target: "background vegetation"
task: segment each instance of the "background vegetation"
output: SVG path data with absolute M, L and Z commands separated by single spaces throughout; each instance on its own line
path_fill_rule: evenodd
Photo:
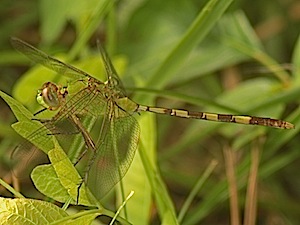
M 62 54 L 67 61 L 93 74 L 101 69 L 97 60 L 86 60 L 95 56 L 101 58 L 96 48 L 96 40 L 100 40 L 108 51 L 132 99 L 138 103 L 191 110 L 282 118 L 297 125 L 295 130 L 282 130 L 270 128 L 181 119 L 144 113 L 137 117 L 141 128 L 140 147 L 130 170 L 123 181 L 126 195 L 132 190 L 136 192 L 126 205 L 128 221 L 134 224 L 231 224 L 289 224 L 296 224 L 300 219 L 300 214 L 299 143 L 300 114 L 298 105 L 300 90 L 300 45 L 299 36 L 300 4 L 297 0 L 283 1 L 194 1 L 174 0 L 88 1 L 73 0 L 69 1 L 11 1 L 5 0 L 1 2 L 0 65 L 0 89 L 18 100 L 34 113 L 40 108 L 35 101 L 35 91 L 51 78 L 31 73 L 23 74 L 32 66 L 28 60 L 13 49 L 9 43 L 9 36 L 19 37 L 51 55 Z M 13 183 L 9 172 L 10 152 L 21 139 L 10 126 L 16 120 L 10 109 L 4 101 L 0 100 L 0 154 L 1 178 L 8 183 Z M 46 200 L 31 184 L 23 181 L 20 190 L 27 197 Z M 113 211 L 120 206 L 120 200 L 114 205 L 104 202 L 105 206 Z M 12 195 L 3 187 L 0 194 L 7 197 Z

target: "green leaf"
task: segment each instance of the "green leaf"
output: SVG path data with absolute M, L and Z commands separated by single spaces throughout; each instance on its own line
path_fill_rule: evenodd
M 71 203 L 76 204 L 78 193 L 78 188 L 82 181 L 82 179 L 73 165 L 65 153 L 61 148 L 57 142 L 55 142 L 55 148 L 49 151 L 48 155 L 52 165 L 43 165 L 36 167 L 33 171 L 31 176 L 34 183 L 36 187 L 39 191 L 45 195 L 50 197 L 60 202 L 66 202 L 71 196 L 72 200 Z M 78 204 L 90 206 L 95 206 L 96 204 L 91 203 L 90 197 L 92 195 L 83 183 L 80 189 L 79 199 Z
M 69 220 L 63 223 L 66 225 L 88 225 L 92 223 L 96 217 L 100 215 L 100 213 L 92 213 L 94 214 L 90 214 L 82 216 L 72 220 Z
M 16 117 L 19 121 L 26 120 L 31 120 L 32 116 L 32 113 L 31 113 L 19 102 L 5 93 L 1 91 L 0 92 L 0 96 L 4 99 L 11 109 Z
M 38 200 L 26 199 L 9 199 L 0 197 L 0 224 L 10 225 L 37 224 L 48 224 L 50 223 L 68 216 L 68 215 L 65 211 L 58 207 L 53 204 L 46 202 Z
M 13 129 L 24 138 L 29 138 L 33 145 L 34 145 L 43 151 L 47 154 L 54 146 L 53 143 L 53 139 L 56 137 L 53 135 L 47 135 L 52 133 L 51 132 L 39 122 L 30 120 L 31 121 L 25 121 L 14 123 L 12 126 Z
M 73 199 L 73 203 L 77 203 L 76 202 L 78 195 L 78 188 L 81 183 L 82 183 L 82 179 L 81 177 L 65 153 L 61 148 L 58 143 L 55 143 L 55 147 L 53 150 L 49 151 L 48 155 L 54 169 L 58 178 L 59 178 L 61 185 L 66 189 L 68 193 L 72 198 Z M 78 203 L 83 205 L 94 206 L 97 204 L 92 202 L 91 201 L 92 195 L 88 189 L 86 188 L 85 183 L 83 183 L 80 188 L 79 198 L 79 202 Z
M 67 191 L 62 185 L 52 165 L 41 165 L 39 166 L 35 167 L 31 174 L 31 179 L 32 179 L 35 186 L 41 193 L 59 202 L 65 203 L 70 197 L 69 193 Z

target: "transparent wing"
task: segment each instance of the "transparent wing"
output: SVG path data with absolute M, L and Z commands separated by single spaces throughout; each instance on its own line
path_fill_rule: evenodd
M 125 97 L 127 96 L 121 80 L 118 75 L 107 53 L 105 49 L 101 46 L 99 42 L 97 44 L 101 54 L 102 59 L 105 69 L 107 77 L 109 84 L 112 88 L 113 89 L 118 91 L 120 97 Z
M 85 72 L 75 67 L 68 64 L 64 63 L 59 60 L 52 57 L 41 51 L 27 43 L 17 38 L 13 37 L 11 39 L 11 43 L 14 48 L 35 62 L 40 64 L 58 73 L 59 74 L 67 76 L 74 79 L 83 79 L 91 76 Z
M 49 151 L 53 146 L 51 136 L 48 135 L 50 132 L 46 127 L 41 124 L 39 124 L 35 121 L 36 122 L 21 122 L 14 124 L 14 128 L 26 139 L 17 146 L 14 150 L 11 155 L 13 166 L 12 170 L 13 170 L 15 176 L 19 178 L 26 178 L 34 167 L 41 163 L 41 158 L 43 154 L 39 149 L 41 149 L 45 152 Z M 28 135 L 26 135 L 26 131 L 30 129 L 30 128 L 35 129 L 32 127 L 40 127 Z
M 91 165 L 90 169 L 87 176 L 87 184 L 90 189 L 96 198 L 100 199 L 108 193 L 114 186 L 117 183 L 121 180 L 128 170 L 131 164 L 138 145 L 140 131 L 139 126 L 135 118 L 128 114 L 122 117 L 109 119 L 106 120 L 105 128 L 102 133 L 102 137 L 95 153 L 95 158 Z

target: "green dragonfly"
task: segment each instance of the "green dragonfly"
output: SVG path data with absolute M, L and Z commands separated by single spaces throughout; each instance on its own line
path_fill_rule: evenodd
M 120 181 L 127 171 L 132 161 L 138 145 L 140 130 L 136 119 L 132 116 L 134 104 L 126 97 L 125 92 L 117 77 L 115 71 L 108 71 L 113 68 L 110 64 L 106 66 L 107 76 L 109 79 L 105 83 L 97 80 L 86 73 L 72 66 L 51 57 L 30 45 L 17 38 L 12 38 L 11 42 L 14 47 L 34 61 L 39 63 L 55 71 L 60 74 L 66 75 L 87 83 L 86 87 L 82 89 L 72 97 L 66 101 L 67 93 L 57 86 L 50 82 L 45 83 L 38 96 L 38 101 L 51 110 L 59 110 L 50 120 L 41 121 L 43 126 L 25 137 L 26 141 L 20 144 L 15 150 L 12 157 L 16 161 L 24 158 L 29 159 L 34 158 L 38 153 L 37 149 L 42 149 L 50 141 L 49 134 L 54 134 L 56 137 L 65 136 L 61 139 L 70 139 L 63 134 L 73 134 L 80 133 L 86 146 L 91 150 L 83 180 L 97 199 L 101 199 L 114 185 Z M 89 116 L 97 118 L 101 118 L 102 123 L 97 141 L 98 142 L 94 142 L 80 121 L 84 116 Z M 101 49 L 102 56 L 107 59 L 106 53 Z M 31 169 L 27 163 L 24 167 Z M 130 111 L 123 110 L 126 106 Z M 19 177 L 23 175 L 23 171 L 21 171 Z
M 102 118 L 102 123 L 98 139 L 94 145 L 86 143 L 91 149 L 93 153 L 90 159 L 86 170 L 87 174 L 84 181 L 98 199 L 102 198 L 116 183 L 120 181 L 127 171 L 132 161 L 138 145 L 140 130 L 137 121 L 132 115 L 141 112 L 149 112 L 179 117 L 212 121 L 266 126 L 275 128 L 288 129 L 293 129 L 294 125 L 288 122 L 276 119 L 252 116 L 244 116 L 203 112 L 194 112 L 186 110 L 147 106 L 138 104 L 128 98 L 121 81 L 105 50 L 100 45 L 99 47 L 108 81 L 102 82 L 83 71 L 50 56 L 27 43 L 17 38 L 12 38 L 11 42 L 15 49 L 16 49 L 32 60 L 58 73 L 86 83 L 86 87 L 81 90 L 68 100 L 62 101 L 64 93 L 59 87 L 52 83 L 51 89 L 47 85 L 41 90 L 46 92 L 53 88 L 53 91 L 47 92 L 54 94 L 54 104 L 51 98 L 45 97 L 47 106 L 53 105 L 59 109 L 56 115 L 47 122 L 46 129 L 42 128 L 29 135 L 26 139 L 33 143 L 36 136 L 44 135 L 50 131 L 56 130 L 59 122 L 68 118 L 72 118 L 70 124 L 74 123 L 74 115 L 89 115 Z M 89 140 L 88 132 L 82 132 L 83 127 L 75 123 L 74 128 L 83 136 L 85 143 Z

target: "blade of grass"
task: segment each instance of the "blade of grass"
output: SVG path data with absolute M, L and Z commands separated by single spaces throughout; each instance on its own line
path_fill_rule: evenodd
M 178 222 L 181 223 L 185 215 L 193 200 L 205 182 L 211 174 L 215 168 L 217 164 L 217 160 L 213 160 L 209 165 L 195 185 L 194 187 L 185 201 L 178 215 Z
M 231 4 L 232 0 L 226 0 L 220 1 L 214 0 L 210 0 L 200 12 L 194 21 L 180 40 L 174 47 L 159 67 L 154 73 L 149 80 L 145 85 L 147 87 L 155 87 L 159 89 L 163 88 L 166 84 L 168 80 L 170 80 L 174 72 L 178 70 L 185 60 L 191 51 L 208 33 L 213 27 L 228 7 Z M 149 96 L 140 95 L 136 97 L 138 102 L 145 101 L 145 99 L 150 99 Z
M 263 51 L 262 44 L 260 44 L 259 40 L 256 36 L 255 32 L 252 28 L 246 17 L 243 13 L 239 12 L 234 14 L 227 19 L 231 21 L 232 24 L 235 24 L 235 28 L 239 29 L 231 31 L 230 27 L 223 26 L 224 32 L 225 34 L 227 31 L 227 35 L 224 35 L 224 43 L 246 55 L 256 60 L 266 67 L 273 74 L 287 87 L 290 83 L 290 77 L 288 73 L 283 69 L 281 67 L 277 62 Z
M 256 220 L 257 200 L 257 193 L 258 173 L 259 161 L 260 157 L 260 153 L 259 149 L 262 145 L 260 143 L 254 142 L 254 144 L 252 148 L 251 149 L 251 165 L 250 172 L 248 180 L 247 191 L 246 198 L 244 216 L 245 214 L 244 223 L 246 225 L 255 225 Z
M 235 172 L 236 156 L 236 155 L 233 149 L 229 146 L 225 145 L 223 149 L 223 152 L 225 164 L 226 175 L 228 182 L 228 187 L 230 207 L 230 224 L 234 225 L 238 225 L 240 224 L 240 220 L 238 198 L 238 188 L 236 176 Z
M 142 162 L 145 168 L 146 173 L 154 195 L 157 205 L 158 213 L 159 213 L 162 220 L 164 224 L 179 224 L 177 220 L 174 206 L 172 201 L 169 195 L 165 185 L 157 169 L 152 166 L 150 161 L 147 155 L 145 154 L 140 154 Z M 146 151 L 147 150 L 146 146 L 141 146 L 141 150 L 140 152 Z
M 216 185 L 212 188 L 210 192 L 206 194 L 202 202 L 197 206 L 195 208 L 184 221 L 184 225 L 198 224 L 217 207 L 228 199 L 228 195 L 227 182 L 226 180 L 222 180 Z M 281 155 L 277 157 L 274 157 L 266 163 L 261 165 L 259 173 L 259 179 L 263 179 L 269 176 L 289 164 L 296 159 L 299 158 L 299 151 L 293 151 Z M 237 180 L 241 180 L 248 173 L 248 169 L 250 164 L 250 158 L 248 157 L 237 167 Z M 238 190 L 245 187 L 245 182 L 238 183 Z
M 21 198 L 25 198 L 22 194 L 18 192 L 12 187 L 3 180 L 0 178 L 0 185 L 1 185 L 9 191 L 16 197 Z
M 300 34 L 299 36 L 295 46 L 292 58 L 292 65 L 294 66 L 293 71 L 293 73 L 295 81 L 295 85 L 298 86 L 299 86 L 300 80 Z
M 115 215 L 111 221 L 109 225 L 113 225 L 119 215 L 121 210 L 123 209 L 121 208 L 124 208 L 129 199 L 133 196 L 134 192 L 132 190 L 130 193 L 119 208 L 118 209 Z
M 77 56 L 89 39 L 94 33 L 105 14 L 114 2 L 115 1 L 106 0 L 104 1 L 99 1 L 98 5 L 95 8 L 92 14 L 89 18 L 91 18 L 90 19 L 86 21 L 82 27 L 83 28 L 80 32 L 79 30 L 79 35 L 68 55 L 69 56 L 68 60 L 72 60 L 73 59 Z

